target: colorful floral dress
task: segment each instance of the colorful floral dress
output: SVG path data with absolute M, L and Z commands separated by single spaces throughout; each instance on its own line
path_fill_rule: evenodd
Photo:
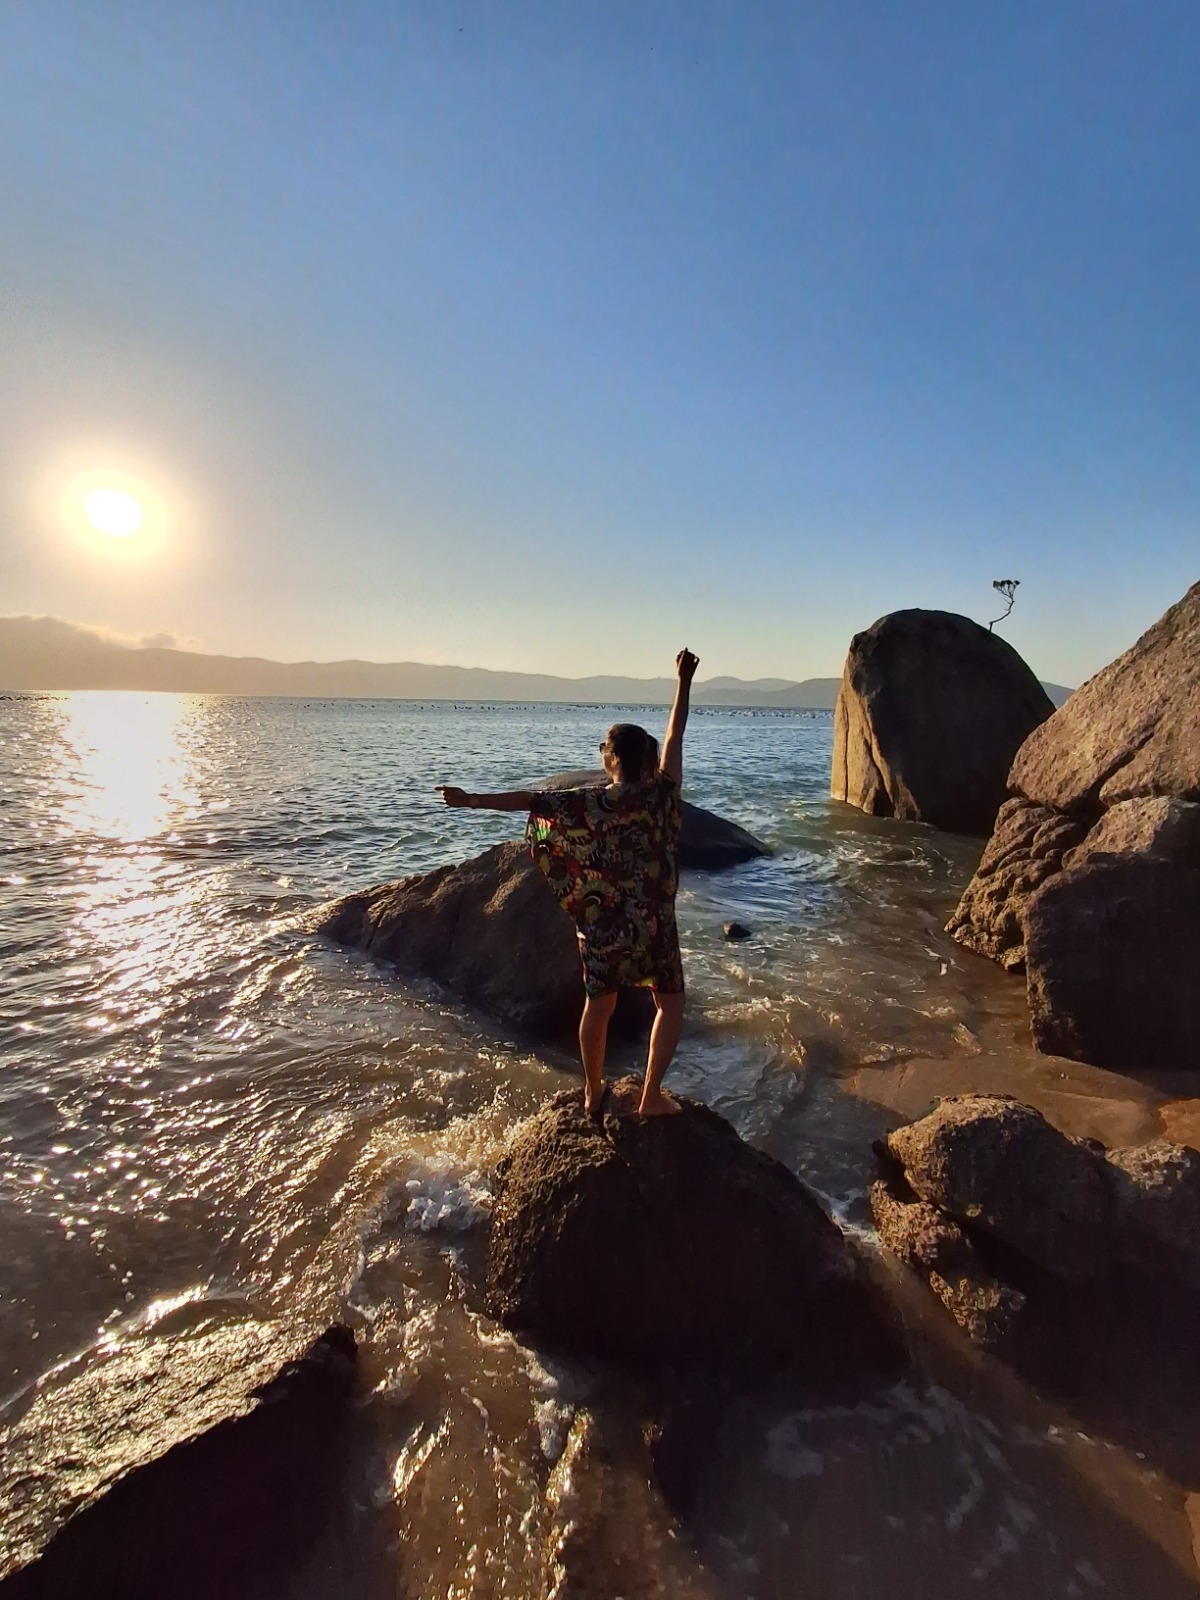
M 534 858 L 560 902 L 576 924 L 586 993 L 599 996 L 629 986 L 647 986 L 663 992 L 682 993 L 683 979 L 675 913 L 677 881 L 676 851 L 682 813 L 679 789 L 673 780 L 662 772 L 643 784 L 596 787 L 538 795 L 525 832 Z

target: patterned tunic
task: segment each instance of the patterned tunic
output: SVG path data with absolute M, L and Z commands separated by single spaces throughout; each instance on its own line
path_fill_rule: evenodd
M 539 795 L 525 831 L 534 859 L 577 927 L 586 993 L 599 996 L 629 986 L 647 986 L 663 992 L 683 992 L 683 979 L 675 913 L 677 881 L 676 850 L 682 812 L 679 789 L 671 777 L 661 773 L 638 785 L 597 787 Z

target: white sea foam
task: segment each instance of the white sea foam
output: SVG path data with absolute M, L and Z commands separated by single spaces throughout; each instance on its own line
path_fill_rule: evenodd
M 487 1219 L 493 1200 L 485 1175 L 477 1170 L 459 1168 L 451 1156 L 441 1153 L 430 1156 L 418 1164 L 403 1184 L 408 1198 L 405 1221 L 407 1227 L 423 1232 L 443 1229 L 454 1232 L 467 1231 Z

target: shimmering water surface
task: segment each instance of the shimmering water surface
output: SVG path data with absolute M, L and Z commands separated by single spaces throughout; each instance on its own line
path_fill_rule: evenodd
M 363 1331 L 381 1442 L 352 1493 L 375 1533 L 373 1568 L 347 1553 L 341 1587 L 307 1576 L 297 1594 L 521 1595 L 538 1593 L 531 1536 L 572 1414 L 598 1377 L 554 1370 L 485 1321 L 463 1286 L 458 1257 L 488 1208 L 487 1173 L 513 1123 L 575 1074 L 572 1058 L 504 1037 L 454 1004 L 304 932 L 304 914 L 341 892 L 463 857 L 513 833 L 514 818 L 441 808 L 434 783 L 506 789 L 557 769 L 588 765 L 616 709 L 75 694 L 0 699 L 0 1174 L 0 1391 L 18 1409 L 32 1386 L 163 1328 L 247 1315 L 353 1320 Z M 672 1085 L 709 1103 L 816 1186 L 846 1226 L 866 1230 L 871 1138 L 945 1091 L 996 1086 L 1023 1094 L 1068 1129 L 1126 1142 L 1159 1132 L 1162 1097 L 1149 1089 L 1032 1054 L 1021 986 L 952 945 L 940 928 L 978 856 L 978 843 L 865 818 L 827 800 L 832 720 L 823 714 L 697 711 L 687 732 L 686 789 L 691 798 L 743 823 L 775 847 L 774 858 L 683 883 L 679 910 L 691 1007 Z M 857 1408 L 748 1407 L 727 1423 L 685 1534 L 658 1561 L 678 1592 L 757 1597 L 959 1594 L 1128 1594 L 1140 1560 L 1188 1593 L 1195 1573 L 1180 1492 L 1113 1444 L 1088 1439 L 1017 1386 L 984 1380 L 951 1349 L 949 1364 Z M 726 944 L 720 926 L 734 916 L 755 930 L 748 945 Z M 620 709 L 657 727 L 662 711 Z

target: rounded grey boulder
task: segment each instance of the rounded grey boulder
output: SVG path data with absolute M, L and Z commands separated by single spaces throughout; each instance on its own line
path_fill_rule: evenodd
M 914 608 L 889 614 L 852 639 L 836 706 L 831 795 L 874 815 L 924 822 L 946 831 L 988 835 L 1006 794 L 1006 779 L 1014 757 L 1028 735 L 1053 713 L 1054 706 L 1033 673 L 1009 643 L 963 615 Z

